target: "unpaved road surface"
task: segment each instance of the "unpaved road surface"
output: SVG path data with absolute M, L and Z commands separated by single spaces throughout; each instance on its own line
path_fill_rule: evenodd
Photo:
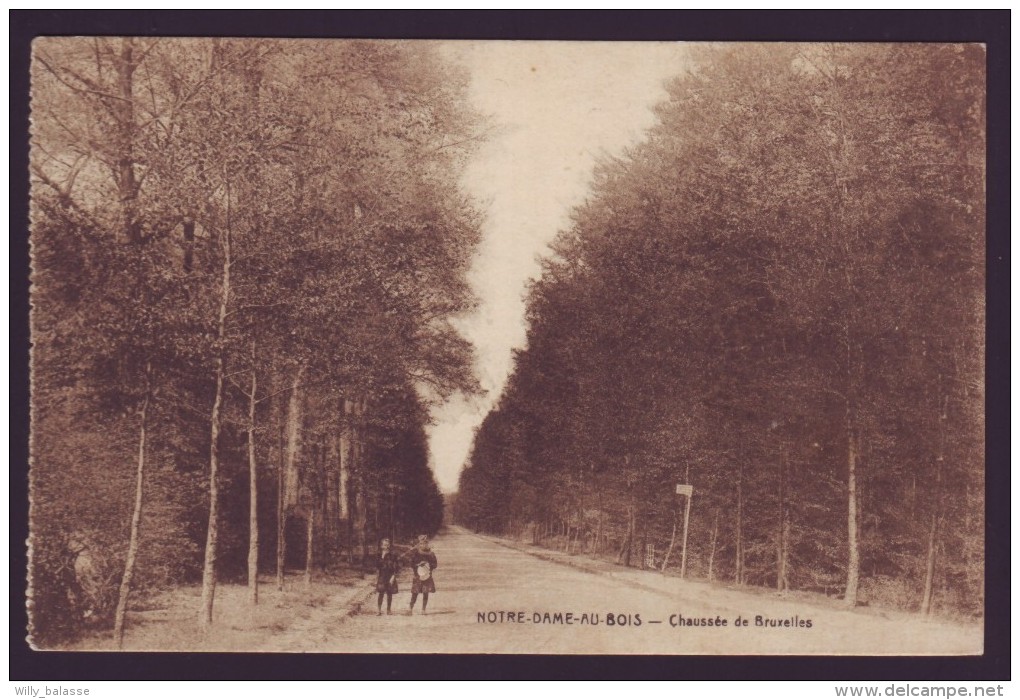
M 836 605 L 791 600 L 668 577 L 649 571 L 627 570 L 606 566 L 600 571 L 586 571 L 581 557 L 563 564 L 568 558 L 535 550 L 541 556 L 454 528 L 433 542 L 439 565 L 435 573 L 437 592 L 431 596 L 427 615 L 408 613 L 410 573 L 403 573 L 391 615 L 377 616 L 374 592 L 357 597 L 353 612 L 328 605 L 316 607 L 300 617 L 300 624 L 266 637 L 259 646 L 264 651 L 311 652 L 595 654 L 795 654 L 916 655 L 981 654 L 982 628 L 927 621 L 913 615 L 842 609 Z

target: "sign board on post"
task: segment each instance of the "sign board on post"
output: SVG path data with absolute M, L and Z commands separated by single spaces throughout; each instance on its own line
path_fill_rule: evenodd
M 676 487 L 676 495 L 684 495 L 690 498 L 693 492 L 693 485 L 677 484 Z

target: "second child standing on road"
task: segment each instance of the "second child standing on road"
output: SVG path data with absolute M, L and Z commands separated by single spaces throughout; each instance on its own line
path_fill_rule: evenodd
M 387 615 L 391 613 L 392 598 L 393 594 L 398 592 L 398 586 L 396 578 L 399 568 L 399 563 L 395 554 L 391 551 L 389 539 L 382 539 L 380 547 L 380 552 L 376 562 L 377 572 L 376 590 L 378 595 L 377 601 L 378 615 L 382 615 L 382 604 L 384 596 L 386 600 L 386 609 Z
M 436 589 L 432 573 L 437 567 L 437 560 L 435 555 L 430 549 L 427 536 L 423 534 L 418 536 L 418 542 L 407 555 L 413 574 L 409 613 L 412 614 L 419 592 L 422 596 L 422 614 L 427 614 L 427 607 L 430 593 L 434 593 Z

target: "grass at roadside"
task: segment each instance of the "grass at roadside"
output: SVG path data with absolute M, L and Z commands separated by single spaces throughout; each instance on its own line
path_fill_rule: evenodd
M 324 609 L 331 610 L 340 625 L 354 603 L 367 593 L 370 580 L 356 572 L 347 570 L 334 573 L 316 573 L 310 585 L 306 585 L 301 574 L 288 575 L 282 592 L 277 590 L 275 577 L 260 577 L 258 606 L 249 605 L 247 586 L 237 584 L 217 585 L 212 627 L 205 631 L 199 624 L 202 591 L 198 585 L 177 588 L 154 595 L 128 613 L 124 651 L 248 651 L 279 648 L 301 633 L 301 621 Z M 114 650 L 115 646 L 111 631 L 89 636 L 70 646 L 67 650 Z

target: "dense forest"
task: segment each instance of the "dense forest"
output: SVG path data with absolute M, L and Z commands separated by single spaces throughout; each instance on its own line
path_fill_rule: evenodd
M 405 539 L 441 526 L 443 499 L 429 468 L 426 435 L 429 405 L 457 391 L 475 391 L 471 348 L 449 321 L 475 304 L 464 277 L 479 236 L 478 215 L 456 187 L 479 121 L 465 106 L 466 78 L 425 44 L 329 41 L 49 38 L 34 42 L 32 70 L 32 376 L 30 620 L 33 643 L 49 647 L 92 629 L 111 629 L 122 640 L 127 609 L 151 591 L 202 582 L 195 624 L 214 625 L 217 581 L 247 583 L 251 605 L 258 602 L 258 574 L 282 587 L 287 574 L 311 577 L 326 567 L 359 566 L 379 536 Z
M 457 493 L 455 520 L 476 530 L 616 560 L 619 564 L 680 570 L 689 577 L 837 596 L 851 605 L 884 604 L 929 614 L 980 615 L 983 609 L 984 525 L 984 49 L 977 45 L 774 45 L 700 46 L 657 110 L 657 123 L 638 146 L 599 165 L 590 195 L 558 238 L 528 296 L 528 336 L 502 397 L 479 429 Z M 690 499 L 677 493 L 678 483 L 693 488 Z

